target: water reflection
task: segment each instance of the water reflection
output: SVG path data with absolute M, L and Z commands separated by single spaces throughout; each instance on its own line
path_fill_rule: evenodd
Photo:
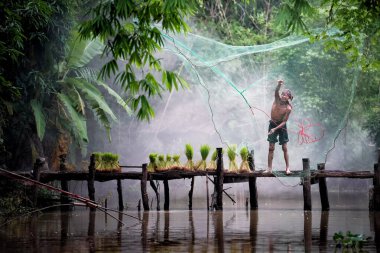
M 91 253 L 96 251 L 95 238 L 95 222 L 96 212 L 91 210 L 89 212 L 89 220 L 87 233 L 88 237 L 87 238 L 89 250 Z
M 327 252 L 328 233 L 328 227 L 329 215 L 329 211 L 322 211 L 321 213 L 320 224 L 319 243 L 319 252 L 323 253 Z
M 335 232 L 349 230 L 355 233 L 362 233 L 373 238 L 364 248 L 369 252 L 375 252 L 380 249 L 380 213 L 372 213 L 368 216 L 368 211 L 345 211 L 307 212 L 296 210 L 228 210 L 209 212 L 200 210 L 186 211 L 128 212 L 126 214 L 138 217 L 140 221 L 120 213 L 113 218 L 105 219 L 105 213 L 82 210 L 71 212 L 55 212 L 18 220 L 8 224 L 0 230 L 0 252 L 41 252 L 45 251 L 54 252 L 125 252 L 129 251 L 138 252 L 330 252 L 334 251 L 334 243 L 332 237 Z
M 312 215 L 311 211 L 304 211 L 304 248 L 306 253 L 312 252 L 311 251 L 312 245 Z

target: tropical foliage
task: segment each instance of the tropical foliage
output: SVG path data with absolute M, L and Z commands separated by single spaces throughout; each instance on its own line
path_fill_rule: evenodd
M 114 0 L 101 2 L 91 10 L 89 18 L 82 23 L 79 30 L 82 38 L 87 39 L 99 38 L 106 43 L 102 54 L 110 58 L 100 71 L 100 77 L 105 78 L 115 77 L 115 82 L 121 85 L 124 91 L 130 95 L 128 102 L 133 110 L 137 112 L 137 118 L 148 120 L 154 116 L 154 111 L 149 101 L 149 97 L 161 94 L 163 90 L 178 89 L 179 86 L 186 87 L 186 82 L 177 73 L 165 70 L 158 59 L 154 55 L 163 45 L 163 37 L 160 31 L 171 32 L 187 32 L 189 28 L 184 19 L 195 12 L 195 1 L 176 0 L 170 1 L 132 1 Z M 123 68 L 119 67 L 118 60 L 123 61 Z M 161 81 L 158 81 L 156 75 L 161 75 Z

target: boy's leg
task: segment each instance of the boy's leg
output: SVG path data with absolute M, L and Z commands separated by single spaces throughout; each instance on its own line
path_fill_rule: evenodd
M 275 147 L 275 143 L 269 143 L 268 161 L 268 166 L 267 170 L 263 173 L 271 173 L 272 171 L 272 164 L 274 153 Z
M 287 143 L 285 143 L 282 145 L 282 149 L 284 153 L 284 158 L 286 166 L 286 173 L 288 174 L 292 172 L 290 172 L 289 163 L 289 156 L 288 154 Z

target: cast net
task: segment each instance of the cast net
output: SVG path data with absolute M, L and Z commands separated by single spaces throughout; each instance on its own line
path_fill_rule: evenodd
M 210 135 L 216 134 L 224 149 L 233 144 L 237 144 L 239 149 L 244 146 L 256 152 L 256 169 L 266 169 L 266 158 L 268 150 L 268 124 L 270 112 L 278 79 L 284 79 L 285 87 L 293 91 L 294 99 L 292 103 L 293 109 L 287 124 L 288 133 L 290 140 L 288 146 L 292 169 L 302 170 L 301 158 L 310 158 L 312 169 L 316 169 L 316 163 L 328 162 L 330 151 L 335 148 L 337 138 L 345 128 L 351 109 L 358 74 L 358 70 L 354 67 L 347 67 L 347 60 L 343 55 L 331 52 L 325 52 L 320 43 L 310 43 L 306 37 L 291 36 L 269 44 L 252 46 L 237 46 L 227 45 L 211 39 L 190 33 L 185 35 L 163 34 L 165 40 L 164 53 L 173 55 L 176 59 L 171 59 L 171 68 L 181 74 L 198 93 L 204 102 L 204 109 L 208 110 L 213 126 L 213 131 Z M 276 145 L 274 171 L 283 171 L 285 167 L 280 146 Z M 194 129 L 200 126 L 194 125 Z

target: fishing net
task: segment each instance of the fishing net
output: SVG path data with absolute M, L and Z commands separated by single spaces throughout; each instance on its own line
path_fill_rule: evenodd
M 239 46 L 227 45 L 212 39 L 190 33 L 186 35 L 163 34 L 165 39 L 164 54 L 175 56 L 175 60 L 171 59 L 171 68 L 181 74 L 189 83 L 192 89 L 196 89 L 204 103 L 204 108 L 208 110 L 214 131 L 225 149 L 232 144 L 238 144 L 237 153 L 244 145 L 257 154 L 256 161 L 256 169 L 266 169 L 268 146 L 267 138 L 271 107 L 274 99 L 274 94 L 278 79 L 283 79 L 285 83 L 285 88 L 292 90 L 294 97 L 292 103 L 293 109 L 287 124 L 287 128 L 290 141 L 288 145 L 292 168 L 302 169 L 302 158 L 310 158 L 312 169 L 316 169 L 316 163 L 328 162 L 329 153 L 335 148 L 336 140 L 345 128 L 351 110 L 358 74 L 358 69 L 354 67 L 347 67 L 347 60 L 343 55 L 331 52 L 325 52 L 320 43 L 310 43 L 306 37 L 290 36 L 270 44 L 250 46 Z M 285 169 L 281 147 L 276 144 L 274 171 Z M 193 125 L 195 132 L 199 125 Z

